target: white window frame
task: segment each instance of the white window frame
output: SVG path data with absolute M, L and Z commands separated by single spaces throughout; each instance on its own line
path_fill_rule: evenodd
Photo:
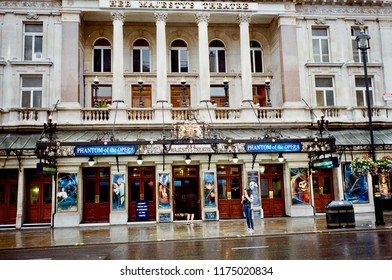
M 113 58 L 112 53 L 112 49 L 111 45 L 107 46 L 98 45 L 94 45 L 92 56 L 93 56 L 92 61 L 92 71 L 95 73 L 108 73 L 112 72 L 112 62 Z M 99 71 L 95 71 L 94 62 L 95 64 L 95 50 L 99 50 L 100 52 L 101 60 L 100 64 L 100 69 Z M 106 67 L 105 60 L 105 51 L 108 50 L 110 51 L 110 71 L 105 71 L 105 65 Z M 95 41 L 97 41 L 101 39 L 106 40 L 110 45 L 110 41 L 105 38 L 100 38 Z
M 42 108 L 43 88 L 42 83 L 43 85 L 43 76 L 39 75 L 27 75 L 25 76 L 21 76 L 20 79 L 20 107 L 23 108 Z M 41 80 L 41 85 L 39 86 L 24 86 L 24 79 L 28 79 L 29 78 L 40 78 Z M 27 106 L 23 106 L 24 97 L 25 93 L 29 95 L 29 103 Z M 39 102 L 39 104 L 33 104 L 36 103 L 36 98 L 38 98 Z
M 312 33 L 312 44 L 313 58 L 314 62 L 323 63 L 329 63 L 330 61 L 330 54 L 329 33 L 329 29 L 324 27 L 312 27 L 311 31 Z M 314 36 L 313 31 L 317 29 L 318 30 L 324 30 L 326 31 L 326 35 L 315 35 Z M 323 44 L 326 43 L 327 48 L 327 52 L 325 54 L 323 51 Z M 317 42 L 318 46 L 316 46 L 315 42 Z
M 335 106 L 335 98 L 334 81 L 334 77 L 330 76 L 316 76 L 315 79 L 315 94 L 316 106 L 319 107 L 328 107 Z M 333 86 L 317 86 L 317 80 L 319 79 L 331 79 L 332 85 Z M 328 98 L 327 96 L 332 94 L 333 104 L 328 104 Z M 322 95 L 322 103 L 321 105 L 320 100 L 319 96 Z
M 178 66 L 178 71 L 173 71 L 173 59 L 174 57 L 171 57 L 171 72 L 176 73 L 188 73 L 189 71 L 189 55 L 188 48 L 186 47 L 171 47 L 171 55 L 173 56 L 173 52 L 172 51 L 177 51 L 177 55 L 178 63 L 177 68 Z M 182 71 L 181 63 L 183 62 L 186 63 L 186 71 Z M 181 59 L 183 58 L 187 58 L 185 60 Z
M 363 58 L 362 53 L 357 47 L 357 43 L 356 38 L 359 34 L 361 30 L 360 27 L 353 26 L 350 31 L 351 33 L 352 49 L 353 57 L 353 61 L 359 63 L 363 63 Z M 366 59 L 367 63 L 369 61 L 369 57 L 367 54 Z M 367 33 L 367 29 L 365 27 L 365 33 Z M 366 53 L 369 54 L 369 53 L 370 52 Z
M 135 69 L 133 69 L 133 72 L 140 73 L 147 73 L 151 72 L 151 54 L 150 47 L 148 46 L 137 46 L 133 47 L 133 54 L 135 50 L 140 52 L 140 63 L 139 68 L 140 66 L 140 71 L 135 71 Z M 144 66 L 144 61 L 143 59 L 145 56 L 148 57 L 148 63 L 147 61 L 148 69 L 149 70 L 144 71 L 143 64 Z M 134 65 L 133 63 L 132 66 Z
M 41 61 L 43 60 L 43 24 L 41 23 L 37 23 L 26 22 L 23 26 L 23 59 L 27 61 Z M 26 44 L 27 42 L 27 37 L 31 37 L 31 58 L 27 56 Z M 26 27 L 28 26 L 32 26 L 33 25 L 40 26 L 42 30 L 42 31 L 38 32 L 39 31 L 26 31 Z M 38 42 L 39 38 L 41 41 L 41 48 L 39 51 L 38 46 Z
M 223 45 L 223 47 L 213 47 L 209 46 L 209 61 L 210 73 L 225 73 L 227 68 L 226 61 L 226 54 L 224 44 L 219 40 L 216 39 L 212 41 L 211 42 L 210 44 L 214 42 L 214 41 L 218 41 L 222 43 Z M 219 58 L 219 54 L 222 53 L 223 51 L 223 61 L 220 61 Z M 224 70 L 223 71 L 219 71 L 220 67 L 223 62 L 224 66 Z
M 362 107 L 367 106 L 366 92 L 365 77 L 361 76 L 356 76 L 355 79 L 355 90 L 356 102 L 358 107 Z M 374 103 L 373 94 L 373 86 L 372 88 L 373 82 L 371 77 L 368 77 L 369 82 L 368 83 L 369 88 L 370 100 L 371 105 L 372 107 Z M 364 85 L 362 86 L 358 86 L 357 84 L 357 80 L 361 79 Z M 361 100 L 363 104 L 360 103 Z M 358 98 L 360 95 L 360 99 Z

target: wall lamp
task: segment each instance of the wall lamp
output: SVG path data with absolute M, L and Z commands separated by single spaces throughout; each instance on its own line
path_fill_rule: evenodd
M 141 165 L 143 163 L 143 159 L 141 155 L 138 155 L 137 160 L 136 160 L 138 165 Z
M 238 158 L 237 154 L 233 154 L 233 155 L 232 159 L 233 163 L 237 163 L 238 162 Z
M 187 154 L 185 160 L 186 164 L 190 164 L 191 162 L 191 158 L 189 154 Z
M 283 162 L 284 161 L 284 157 L 283 157 L 282 153 L 279 153 L 278 157 L 278 161 L 281 162 Z
M 94 166 L 95 162 L 92 156 L 90 156 L 88 162 L 89 166 Z

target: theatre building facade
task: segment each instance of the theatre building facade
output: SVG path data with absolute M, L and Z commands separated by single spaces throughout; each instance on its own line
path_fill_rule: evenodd
M 73 227 L 88 224 L 130 224 L 146 222 L 182 222 L 188 213 L 187 195 L 193 193 L 198 199 L 195 219 L 201 222 L 243 218 L 241 197 L 246 187 L 254 193 L 254 219 L 324 215 L 327 203 L 333 200 L 350 200 L 356 213 L 375 212 L 375 202 L 380 196 L 384 212 L 392 208 L 388 172 L 373 182 L 370 175 L 356 176 L 350 168 L 354 158 L 370 156 L 369 107 L 371 114 L 376 158 L 388 157 L 392 149 L 391 129 L 392 71 L 392 10 L 389 1 L 252 1 L 123 1 L 116 0 L 65 1 L 0 1 L 0 227 L 21 228 L 31 226 Z M 357 47 L 357 35 L 370 34 L 370 47 L 365 56 Z

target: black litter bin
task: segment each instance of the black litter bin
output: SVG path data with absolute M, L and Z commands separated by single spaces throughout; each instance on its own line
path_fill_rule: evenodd
M 350 201 L 344 200 L 334 200 L 327 203 L 326 208 L 326 214 L 327 228 L 338 228 L 351 227 L 355 227 L 355 220 L 354 209 L 353 205 Z

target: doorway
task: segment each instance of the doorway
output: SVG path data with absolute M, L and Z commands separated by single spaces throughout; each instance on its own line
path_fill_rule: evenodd
M 4 169 L 0 171 L 0 224 L 15 224 L 16 220 L 17 204 L 18 176 L 18 170 L 14 169 L 10 170 Z
M 155 166 L 138 167 L 134 166 L 129 168 L 128 172 L 129 197 L 129 221 L 137 221 L 137 205 L 138 201 L 146 201 L 148 214 L 147 220 L 154 221 L 156 220 L 156 211 L 155 188 Z
M 53 182 L 52 175 L 38 175 L 35 170 L 26 170 L 25 175 L 27 191 L 27 197 L 26 204 L 27 202 L 26 213 L 26 223 L 51 223 L 52 203 L 52 188 Z
M 260 167 L 260 178 L 261 198 L 262 202 L 261 205 L 263 209 L 264 213 L 264 217 L 278 217 L 285 216 L 284 192 L 283 179 L 283 165 L 264 165 Z
M 325 169 L 321 170 L 315 170 L 312 174 L 313 190 L 314 206 L 317 213 L 325 213 L 326 211 L 325 207 L 328 202 L 334 199 L 334 196 L 332 182 L 332 169 Z
M 200 201 L 199 188 L 199 166 L 178 166 L 173 168 L 173 187 L 174 219 L 177 220 L 186 220 L 188 214 L 186 200 L 186 196 L 189 192 L 193 192 L 197 198 L 198 201 Z M 200 219 L 200 202 L 197 207 L 197 210 L 194 216 L 194 219 Z
M 241 201 L 242 191 L 241 165 L 222 165 L 217 167 L 218 193 L 218 198 L 219 200 L 218 205 L 219 213 L 219 217 L 223 219 L 232 218 L 243 218 L 243 214 Z
M 83 222 L 89 223 L 96 222 L 109 222 L 110 206 L 110 168 L 101 167 L 99 168 L 83 168 L 83 191 L 84 195 L 83 210 Z

